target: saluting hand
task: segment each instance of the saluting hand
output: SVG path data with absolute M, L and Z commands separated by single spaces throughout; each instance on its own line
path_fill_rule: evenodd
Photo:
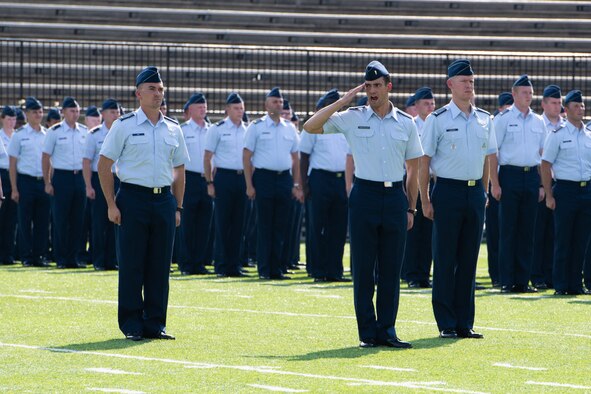
M 340 99 L 344 101 L 344 105 L 347 105 L 356 98 L 356 95 L 360 92 L 365 89 L 365 83 L 362 83 L 362 84 L 348 91 L 348 92 Z

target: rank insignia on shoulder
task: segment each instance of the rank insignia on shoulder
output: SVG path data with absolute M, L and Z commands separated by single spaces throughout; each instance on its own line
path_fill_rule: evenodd
M 166 116 L 164 116 L 165 119 L 170 121 L 174 123 L 175 124 L 179 125 L 179 123 L 176 119 Z
M 437 117 L 438 116 L 442 114 L 447 111 L 447 108 L 445 107 L 443 107 L 433 112 L 433 115 Z
M 216 126 L 220 126 L 224 124 L 226 122 L 223 120 L 221 120 L 216 123 L 215 124 Z
M 88 132 L 92 134 L 101 129 L 102 125 L 99 125 L 95 127 L 90 130 L 90 131 Z
M 122 121 L 129 119 L 135 116 L 135 112 L 131 112 L 129 113 L 124 115 L 119 118 Z
M 502 116 L 509 112 L 509 108 L 506 109 L 499 114 Z
M 260 119 L 257 119 L 252 122 L 253 124 L 257 124 L 261 122 L 262 122 L 262 118 L 258 118 Z
M 397 113 L 404 117 L 405 117 L 409 119 L 413 119 L 412 116 L 405 112 L 399 109 L 397 109 Z
M 492 115 L 490 114 L 491 113 L 483 109 L 476 107 L 476 109 L 475 110 L 479 112 L 485 113 L 488 116 Z
M 55 126 L 50 127 L 50 130 L 56 130 L 62 127 L 62 123 L 60 121 L 60 123 L 53 125 Z

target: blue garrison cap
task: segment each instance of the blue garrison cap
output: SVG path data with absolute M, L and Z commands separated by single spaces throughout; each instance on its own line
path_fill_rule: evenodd
M 572 90 L 566 94 L 564 101 L 565 105 L 569 104 L 571 102 L 577 102 L 582 103 L 583 101 L 582 92 L 579 90 Z
M 365 81 L 372 81 L 377 79 L 381 77 L 388 77 L 389 73 L 383 64 L 376 60 L 374 60 L 367 65 L 365 72 Z
M 100 114 L 97 107 L 95 106 L 89 106 L 86 111 L 85 114 L 86 117 L 99 117 L 100 115 Z
M 283 103 L 283 110 L 292 110 L 291 106 L 288 100 L 284 100 Z
M 244 112 L 243 115 L 242 120 L 244 123 L 248 123 L 249 122 L 249 118 L 246 112 Z
M 1 114 L 3 116 L 16 117 L 16 114 L 15 107 L 11 106 L 4 106 Z
M 544 98 L 548 97 L 552 98 L 556 98 L 560 99 L 561 97 L 561 90 L 559 86 L 555 85 L 549 85 L 544 88 L 543 95 Z
M 410 107 L 415 105 L 416 103 L 416 99 L 414 94 L 413 94 L 409 96 L 405 103 L 405 107 Z
M 448 79 L 459 75 L 474 75 L 474 72 L 472 68 L 469 60 L 465 59 L 457 59 L 451 63 L 448 67 Z
M 294 111 L 291 119 L 291 122 L 294 122 L 299 120 L 299 118 L 295 112 Z
M 368 102 L 368 100 L 367 96 L 363 96 L 365 97 L 362 97 L 358 100 L 357 101 L 356 105 L 359 106 L 366 106 Z
M 65 98 L 62 104 L 62 109 L 70 108 L 74 108 L 79 107 L 79 105 L 75 99 L 76 98 L 70 97 L 69 96 Z
M 204 104 L 206 103 L 206 99 L 203 93 L 199 92 L 197 92 L 192 95 L 184 105 L 182 110 L 186 111 L 189 107 L 190 105 L 195 104 Z
M 335 88 L 328 91 L 322 96 L 319 99 L 316 104 L 316 109 L 324 108 L 325 107 L 339 100 L 340 96 L 338 90 Z
M 503 92 L 499 94 L 498 99 L 498 106 L 501 107 L 507 105 L 511 105 L 515 102 L 513 98 L 512 93 L 508 92 Z
M 274 97 L 283 98 L 283 97 L 279 89 L 279 87 L 275 87 L 271 89 L 266 95 L 267 99 L 269 97 Z
M 513 87 L 526 86 L 528 86 L 533 87 L 533 86 L 529 77 L 527 74 L 525 74 L 521 76 L 514 82 Z
M 227 105 L 232 104 L 237 104 L 242 103 L 244 102 L 240 95 L 237 93 L 233 92 L 229 94 L 226 100 L 226 103 Z
M 101 111 L 105 110 L 116 109 L 114 110 L 119 110 L 119 104 L 115 99 L 109 98 L 102 103 Z
M 25 121 L 25 115 L 21 108 L 16 107 L 15 109 L 17 121 Z
M 143 83 L 155 83 L 162 82 L 162 80 L 157 67 L 153 66 L 148 66 L 141 71 L 136 77 L 136 87 Z
M 35 110 L 42 109 L 42 105 L 40 101 L 35 98 L 35 97 L 30 96 L 25 99 L 25 110 Z
M 59 110 L 56 108 L 50 108 L 47 114 L 47 120 L 53 119 L 56 120 L 61 120 L 61 118 Z
M 434 99 L 433 93 L 430 87 L 422 87 L 418 89 L 417 89 L 414 95 L 415 101 L 415 102 L 422 99 Z

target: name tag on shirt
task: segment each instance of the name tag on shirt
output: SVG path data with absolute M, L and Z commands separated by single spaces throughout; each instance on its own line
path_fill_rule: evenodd
M 575 146 L 575 142 L 571 139 L 567 139 L 569 140 L 565 140 L 561 141 L 560 146 L 561 149 L 567 149 L 574 148 Z
M 58 145 L 65 144 L 68 142 L 69 138 L 67 137 L 59 137 L 56 142 Z
M 264 139 L 263 140 L 267 139 L 271 139 L 272 137 L 271 132 L 262 132 L 260 136 L 260 139 Z
M 137 144 L 146 143 L 147 141 L 147 136 L 144 134 L 146 133 L 132 133 L 129 139 L 129 143 L 132 144 Z
M 370 126 L 358 126 L 358 129 L 370 129 Z
M 458 130 L 458 128 L 454 128 L 450 129 L 446 129 L 446 132 L 457 132 Z
M 223 133 L 220 138 L 221 138 L 222 141 L 227 141 L 232 139 L 232 134 L 230 133 Z

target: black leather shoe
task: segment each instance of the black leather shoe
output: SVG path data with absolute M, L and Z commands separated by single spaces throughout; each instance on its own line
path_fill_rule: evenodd
M 96 271 L 105 271 L 106 269 L 105 267 L 101 266 L 95 266 L 94 269 Z
M 259 279 L 264 280 L 270 280 L 271 278 L 269 276 L 265 275 L 259 275 Z
M 327 282 L 327 279 L 324 277 L 317 277 L 319 278 L 314 278 L 314 282 L 317 283 L 322 283 Z
M 231 273 L 226 276 L 233 277 L 249 277 L 251 276 L 242 272 L 237 272 L 239 273 Z
M 564 296 L 569 294 L 566 291 L 558 290 L 554 292 L 554 295 L 560 296 Z
M 512 291 L 512 287 L 510 286 L 505 285 L 501 286 L 500 292 L 503 293 L 511 293 Z
M 344 282 L 342 283 L 352 282 L 352 280 L 347 278 L 342 277 L 338 278 L 328 278 L 327 276 L 326 281 L 327 282 Z
M 181 271 L 181 276 L 189 276 L 193 275 L 193 273 L 189 271 Z
M 166 331 L 162 331 L 160 332 L 159 332 L 154 335 L 143 335 L 147 338 L 152 339 L 173 340 L 177 339 L 172 335 L 165 332 Z
M 221 278 L 226 278 L 230 276 L 228 275 L 223 273 L 220 273 L 216 274 L 216 277 Z
M 195 275 L 203 275 L 212 274 L 213 272 L 205 268 L 202 268 L 195 271 Z
M 421 288 L 420 283 L 419 281 L 409 281 L 408 284 L 408 288 L 416 289 Z
M 38 267 L 48 267 L 49 265 L 49 263 L 47 261 L 43 260 L 39 261 L 34 261 L 32 264 L 33 266 Z
M 359 346 L 361 348 L 374 348 L 378 346 L 376 343 L 377 342 L 373 339 L 366 339 L 368 340 L 364 340 L 360 341 Z
M 484 337 L 482 334 L 474 332 L 474 330 L 472 329 L 457 329 L 456 332 L 458 337 L 463 338 L 467 338 L 480 339 Z
M 445 329 L 441 331 L 439 337 L 445 339 L 453 339 L 459 337 L 454 329 Z
M 537 288 L 539 290 L 544 290 L 548 289 L 548 287 L 546 283 L 542 282 L 538 282 L 534 283 L 534 288 Z
M 395 348 L 404 349 L 412 348 L 412 347 L 411 343 L 403 341 L 402 341 L 397 337 L 393 337 L 395 338 L 388 338 L 384 340 L 381 340 L 377 341 L 378 344 L 383 346 Z
M 276 280 L 287 280 L 291 279 L 291 277 L 281 274 L 279 275 L 271 276 L 271 279 Z
M 537 293 L 538 291 L 536 288 L 525 285 L 514 285 L 511 290 L 514 293 Z
M 140 333 L 127 333 L 129 334 L 125 334 L 125 339 L 133 341 L 140 341 L 144 339 Z

